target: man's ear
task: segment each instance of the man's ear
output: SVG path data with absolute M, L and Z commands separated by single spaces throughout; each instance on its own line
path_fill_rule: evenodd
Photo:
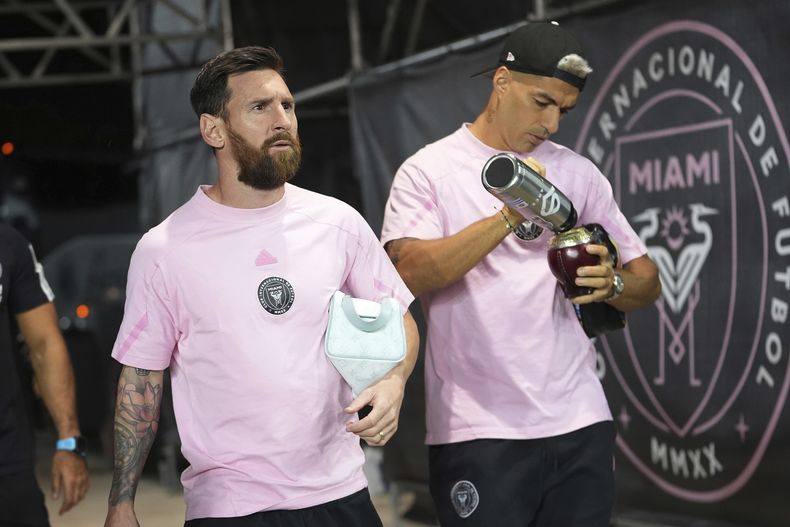
M 199 124 L 202 137 L 205 142 L 210 146 L 214 148 L 222 148 L 225 144 L 225 136 L 221 118 L 205 113 L 201 114 Z
M 494 73 L 492 81 L 493 82 L 494 90 L 498 93 L 502 93 L 505 91 L 512 80 L 512 75 L 509 69 L 504 66 L 500 66 Z

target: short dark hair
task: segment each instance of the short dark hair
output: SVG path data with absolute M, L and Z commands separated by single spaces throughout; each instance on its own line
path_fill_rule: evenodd
M 270 47 L 249 46 L 238 48 L 223 52 L 207 62 L 201 69 L 196 78 L 190 93 L 190 102 L 198 117 L 204 113 L 227 119 L 227 103 L 230 98 L 230 92 L 227 86 L 228 78 L 232 75 L 252 71 L 271 69 L 283 76 L 283 60 L 276 51 Z

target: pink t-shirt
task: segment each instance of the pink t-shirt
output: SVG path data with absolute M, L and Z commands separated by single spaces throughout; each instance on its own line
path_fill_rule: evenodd
M 140 240 L 130 263 L 124 319 L 111 355 L 125 365 L 153 370 L 171 369 L 174 408 L 184 455 L 191 465 L 182 474 L 188 518 L 241 516 L 264 510 L 305 508 L 343 497 L 366 487 L 359 438 L 344 429 L 351 417 L 342 411 L 352 400 L 351 390 L 324 355 L 323 346 L 330 298 L 337 289 L 370 301 L 393 295 L 405 309 L 413 299 L 364 219 L 351 207 L 337 200 L 287 184 L 282 200 L 263 209 L 234 209 L 212 201 L 200 187 L 193 198 Z
M 580 326 L 572 304 L 566 300 L 549 269 L 546 254 L 551 232 L 546 230 L 534 240 L 524 240 L 512 233 L 458 282 L 422 297 L 428 326 L 425 374 L 427 406 L 427 444 L 443 444 L 483 438 L 527 439 L 559 435 L 612 417 L 596 372 L 594 348 Z M 382 242 L 407 237 L 434 239 L 453 235 L 475 222 L 496 213 L 503 204 L 482 187 L 481 173 L 484 163 L 498 152 L 476 139 L 465 125 L 452 134 L 424 148 L 405 161 L 396 174 L 383 221 Z M 516 154 L 523 159 L 530 155 L 545 165 L 549 179 L 573 201 L 579 215 L 579 223 L 600 222 L 618 243 L 623 263 L 646 253 L 645 248 L 617 207 L 609 183 L 589 160 L 557 144 L 546 142 L 530 154 Z

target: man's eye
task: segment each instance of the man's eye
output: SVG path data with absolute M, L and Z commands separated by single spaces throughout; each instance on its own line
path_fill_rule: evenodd
M 550 104 L 547 102 L 536 99 L 535 100 L 536 105 L 540 108 L 546 108 Z

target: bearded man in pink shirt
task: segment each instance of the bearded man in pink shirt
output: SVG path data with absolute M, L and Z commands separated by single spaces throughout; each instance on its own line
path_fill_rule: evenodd
M 248 47 L 222 53 L 201 68 L 190 95 L 204 141 L 214 150 L 218 169 L 217 184 L 198 188 L 193 198 L 141 238 L 130 263 L 124 318 L 112 354 L 122 364 L 115 415 L 115 463 L 106 526 L 137 526 L 133 502 L 142 469 L 156 433 L 163 387 L 163 369 L 170 367 L 175 415 L 188 468 L 182 473 L 188 527 L 249 526 L 369 527 L 381 524 L 367 491 L 360 437 L 371 445 L 383 445 L 396 431 L 405 383 L 413 367 L 418 347 L 417 328 L 407 309 L 413 298 L 364 219 L 346 203 L 288 184 L 298 168 L 301 156 L 294 100 L 282 76 L 282 60 L 272 48 Z M 330 299 L 337 290 L 371 301 L 393 296 L 401 305 L 407 344 L 406 359 L 356 397 L 323 353 Z M 360 421 L 355 414 L 366 405 L 373 409 Z
M 563 294 L 547 264 L 548 232 L 529 222 L 488 193 L 481 183 L 481 171 L 490 157 L 505 151 L 526 160 L 570 198 L 579 214 L 579 224 L 601 223 L 618 244 L 622 268 L 613 268 L 604 245 L 589 245 L 588 253 L 600 256 L 600 265 L 579 268 L 576 284 L 594 290 L 573 300 L 578 305 L 604 301 L 625 313 L 654 302 L 660 293 L 657 269 L 614 201 L 610 184 L 591 161 L 547 139 L 558 130 L 561 118 L 574 107 L 591 69 L 576 39 L 553 23 L 531 23 L 514 31 L 506 40 L 495 69 L 490 73 L 492 90 L 487 105 L 474 122 L 417 152 L 403 163 L 395 176 L 385 214 L 381 240 L 412 293 L 422 300 L 428 325 L 426 361 L 427 434 L 431 491 L 443 527 L 609 526 L 613 499 L 613 452 L 615 431 L 605 395 L 594 370 L 595 349 L 578 321 L 574 305 Z

